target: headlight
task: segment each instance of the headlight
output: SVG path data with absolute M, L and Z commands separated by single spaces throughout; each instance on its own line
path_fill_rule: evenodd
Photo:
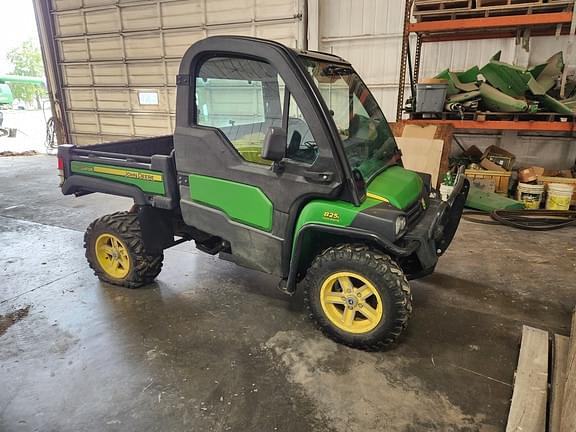
M 406 225 L 406 218 L 403 216 L 398 216 L 395 222 L 395 235 L 397 236 L 405 229 Z

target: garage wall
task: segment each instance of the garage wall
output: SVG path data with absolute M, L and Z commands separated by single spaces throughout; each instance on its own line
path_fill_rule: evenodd
M 292 47 L 299 47 L 301 43 L 302 25 L 301 0 L 52 0 L 52 17 L 71 142 L 80 145 L 122 139 L 133 136 L 148 136 L 172 133 L 175 119 L 175 81 L 181 56 L 192 43 L 207 36 L 226 34 L 254 36 L 276 40 Z
M 394 0 L 319 0 L 319 44 L 320 50 L 334 53 L 348 59 L 360 73 L 378 100 L 387 118 L 395 119 L 401 54 L 404 11 L 404 1 Z M 435 75 L 439 71 L 448 67 L 464 69 L 469 65 L 480 64 L 487 61 L 498 50 L 503 50 L 503 59 L 514 59 L 514 41 L 510 39 L 494 39 L 481 41 L 461 42 L 446 42 L 435 44 L 425 44 L 423 51 L 421 73 L 422 77 Z M 414 38 L 411 45 L 415 46 Z
M 58 112 L 63 100 L 71 141 L 79 145 L 122 139 L 133 136 L 148 136 L 172 133 L 175 116 L 175 80 L 180 58 L 189 45 L 206 36 L 222 34 L 252 35 L 276 40 L 293 47 L 304 47 L 304 9 L 310 12 L 308 38 L 312 48 L 334 53 L 350 60 L 361 74 L 375 95 L 389 120 L 395 118 L 402 31 L 404 2 L 399 0 L 50 0 L 48 15 L 54 37 L 54 55 L 63 89 L 63 96 L 55 98 Z M 432 76 L 444 68 L 465 69 L 474 64 L 484 64 L 498 49 L 503 51 L 503 60 L 524 64 L 541 62 L 553 53 L 566 47 L 567 38 L 532 38 L 530 54 L 517 49 L 513 39 L 449 42 L 424 44 L 421 77 Z M 566 163 L 573 158 L 576 147 L 566 142 L 535 138 L 524 139 L 507 136 L 505 140 L 486 135 L 464 139 L 468 143 L 505 144 L 523 160 L 523 156 L 550 159 L 549 163 Z M 576 69 L 576 58 L 567 59 L 571 70 Z M 550 155 L 563 155 L 559 162 Z M 48 0 L 33 0 L 38 4 Z
M 337 54 L 349 60 L 360 73 L 378 100 L 387 118 L 391 120 L 395 119 L 400 65 L 404 11 L 404 0 L 310 0 L 318 4 L 318 43 L 320 50 Z M 502 60 L 522 65 L 541 63 L 557 51 L 567 50 L 568 38 L 564 36 L 559 38 L 551 37 L 536 37 L 531 39 L 529 54 L 516 46 L 514 38 L 467 41 L 455 41 L 423 44 L 420 77 L 432 77 L 443 69 L 464 70 L 474 65 L 483 66 L 496 51 L 502 50 Z M 502 145 L 517 155 L 518 165 L 528 165 L 539 163 L 547 166 L 570 167 L 576 158 L 576 139 L 565 138 L 559 139 L 537 136 L 518 136 L 514 133 L 502 135 L 496 131 L 491 135 L 487 133 L 479 135 L 460 135 L 460 139 L 466 146 L 474 144 L 482 148 L 493 144 Z M 576 56 L 565 60 L 571 73 L 576 73 Z M 415 48 L 415 38 L 411 45 Z M 405 95 L 409 96 L 408 86 Z

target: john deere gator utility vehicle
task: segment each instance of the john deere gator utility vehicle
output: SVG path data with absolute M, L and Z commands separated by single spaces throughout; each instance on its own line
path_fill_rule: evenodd
M 61 145 L 58 152 L 63 194 L 81 195 L 98 192 L 134 198 L 134 206 L 128 211 L 102 216 L 89 226 L 85 235 L 86 258 L 100 280 L 133 289 L 149 283 L 161 272 L 164 250 L 183 241 L 194 240 L 198 249 L 256 270 L 278 276 L 280 289 L 290 295 L 302 286 L 309 315 L 327 335 L 340 342 L 365 349 L 379 349 L 395 341 L 406 327 L 413 307 L 408 280 L 430 274 L 456 233 L 469 183 L 459 174 L 453 193 L 445 203 L 437 197 L 430 184 L 430 176 L 405 169 L 393 135 L 376 100 L 349 63 L 333 55 L 290 49 L 276 42 L 245 37 L 220 36 L 205 39 L 192 45 L 183 57 L 177 78 L 176 125 L 174 135 L 81 147 Z

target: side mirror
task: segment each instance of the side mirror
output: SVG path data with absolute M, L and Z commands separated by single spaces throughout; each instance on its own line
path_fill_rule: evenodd
M 261 153 L 261 157 L 266 160 L 277 162 L 281 161 L 285 156 L 287 141 L 287 134 L 284 129 L 276 127 L 270 127 L 267 132 L 264 141 Z

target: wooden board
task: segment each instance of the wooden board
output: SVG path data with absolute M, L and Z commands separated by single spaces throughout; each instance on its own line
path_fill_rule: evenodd
M 401 121 L 396 123 L 391 123 L 390 126 L 395 137 L 409 136 L 426 137 L 430 137 L 431 126 L 436 128 L 433 138 L 437 140 L 442 140 L 444 144 L 443 146 L 438 173 L 439 173 L 438 177 L 439 181 L 436 183 L 432 183 L 432 186 L 438 188 L 441 180 L 444 174 L 449 171 L 449 158 L 452 148 L 452 141 L 454 128 L 450 125 L 439 125 L 423 121 L 416 124 L 410 124 L 405 121 Z
M 523 325 L 522 340 L 511 406 L 507 424 L 506 432 L 544 432 L 546 425 L 547 391 L 548 381 L 548 332 Z
M 440 173 L 440 165 L 444 143 L 441 139 L 432 139 L 405 137 L 396 138 L 398 146 L 402 152 L 402 158 L 405 168 L 415 171 L 427 173 L 432 176 L 432 185 L 437 185 Z
M 562 406 L 562 411 L 560 432 L 572 432 L 576 431 L 576 311 L 573 315 L 572 320 L 571 335 L 569 343 L 569 350 L 566 369 L 566 379 L 564 391 L 564 396 Z
M 558 335 L 556 334 L 554 338 L 553 359 L 553 365 L 551 385 L 551 391 L 549 413 L 549 431 L 554 432 L 560 430 L 561 417 L 566 375 L 566 368 L 569 350 L 569 337 Z

